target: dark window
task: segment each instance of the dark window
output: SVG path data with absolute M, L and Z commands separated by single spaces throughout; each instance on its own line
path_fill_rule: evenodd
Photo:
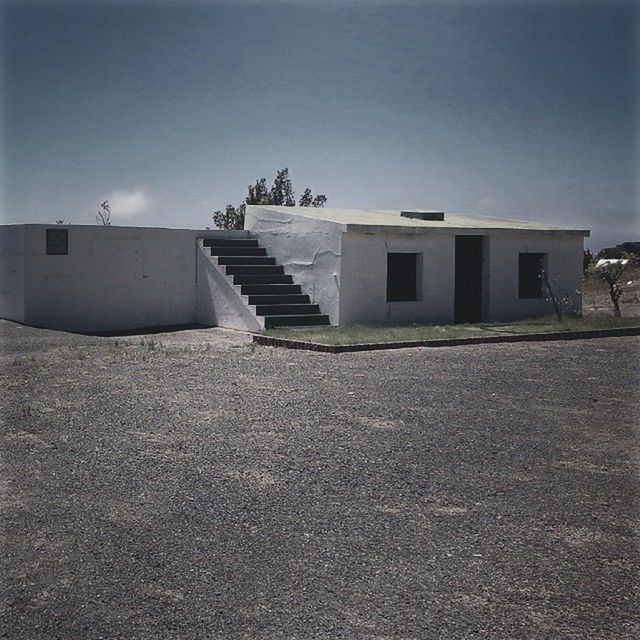
M 543 297 L 543 271 L 545 267 L 546 254 L 542 253 L 519 253 L 519 298 L 523 299 Z
M 404 301 L 413 301 L 417 300 L 417 253 L 387 253 L 387 302 Z
M 68 230 L 64 229 L 46 229 L 46 255 L 68 255 Z

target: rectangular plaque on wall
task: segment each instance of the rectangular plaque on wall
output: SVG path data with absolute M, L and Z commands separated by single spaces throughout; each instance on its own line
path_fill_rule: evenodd
M 46 229 L 46 255 L 68 255 L 68 229 Z

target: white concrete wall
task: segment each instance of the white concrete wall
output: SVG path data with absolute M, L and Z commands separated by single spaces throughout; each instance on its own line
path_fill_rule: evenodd
M 396 325 L 417 323 L 438 324 L 454 322 L 455 262 L 455 236 L 470 232 L 450 230 L 434 231 L 427 234 L 410 234 L 392 233 L 380 234 L 344 233 L 342 241 L 341 279 L 339 313 L 339 325 Z M 550 282 L 556 298 L 561 300 L 566 313 L 580 314 L 581 305 L 583 237 L 578 234 L 551 232 L 483 231 L 475 233 L 484 236 L 484 270 L 483 313 L 485 321 L 509 321 L 553 314 L 553 306 L 549 299 L 520 299 L 518 295 L 519 273 L 519 253 L 524 252 L 547 253 Z M 409 302 L 386 302 L 386 256 L 387 252 L 408 252 L 421 254 L 421 263 L 418 281 L 418 300 Z
M 562 298 L 567 312 L 579 313 L 581 309 L 582 263 L 583 236 L 579 233 L 565 232 L 440 228 L 416 233 L 409 228 L 404 232 L 381 232 L 378 227 L 373 233 L 347 231 L 344 225 L 257 207 L 247 207 L 245 227 L 257 236 L 260 242 L 284 267 L 329 317 L 333 325 L 396 325 L 416 323 L 450 323 L 454 321 L 455 259 L 455 235 L 483 235 L 485 266 L 483 296 L 483 316 L 486 321 L 504 321 L 543 316 L 554 312 L 548 299 L 518 299 L 518 262 L 521 251 L 547 253 L 550 281 L 557 298 Z M 386 302 L 386 261 L 388 252 L 421 253 L 418 300 L 409 302 Z
M 249 237 L 246 231 L 193 230 L 89 225 L 32 225 L 0 225 L 0 317 L 33 325 L 62 330 L 86 332 L 114 331 L 196 323 L 255 331 L 261 330 L 260 324 L 239 292 L 217 268 L 198 238 L 229 237 Z M 68 230 L 68 255 L 46 255 L 46 231 L 51 228 Z
M 428 235 L 398 233 L 370 234 L 348 232 L 343 235 L 339 325 L 399 325 L 416 323 L 437 324 L 453 322 L 454 248 L 453 235 L 437 232 Z M 387 256 L 389 252 L 419 253 L 418 300 L 406 302 L 387 302 Z
M 342 253 L 339 325 L 394 325 L 418 323 L 437 324 L 453 322 L 455 283 L 455 231 L 434 231 L 428 234 L 380 234 L 344 233 L 342 240 Z M 511 321 L 553 314 L 553 307 L 549 298 L 523 299 L 518 298 L 519 253 L 546 253 L 550 282 L 556 298 L 560 300 L 565 313 L 579 314 L 582 307 L 582 262 L 583 238 L 579 234 L 550 232 L 496 231 L 476 233 L 484 236 L 484 273 L 483 312 L 485 321 Z M 388 252 L 421 253 L 421 267 L 418 279 L 418 300 L 411 302 L 386 302 L 386 256 Z
M 232 276 L 225 276 L 214 263 L 215 259 L 211 257 L 208 249 L 202 247 L 202 241 L 199 239 L 197 257 L 197 284 L 196 317 L 197 323 L 209 326 L 217 326 L 247 331 L 257 332 L 264 328 L 247 305 L 247 297 L 241 295 L 239 291 L 240 287 L 232 285 Z
M 25 225 L 26 263 L 27 267 L 25 289 L 25 322 L 32 325 L 72 331 L 106 331 L 195 323 L 196 253 L 195 231 L 150 228 L 83 226 L 54 226 L 68 229 L 68 255 L 46 255 L 46 225 Z
M 108 331 L 195 323 L 257 330 L 254 317 L 235 288 L 219 271 L 195 239 L 230 232 L 122 227 L 43 225 L 0 225 L 0 316 L 28 324 L 72 331 Z M 246 226 L 331 319 L 332 324 L 400 325 L 414 323 L 445 323 L 453 321 L 454 295 L 455 229 L 430 230 L 427 234 L 346 232 L 344 225 L 248 206 Z M 485 319 L 503 321 L 546 315 L 554 311 L 548 299 L 520 300 L 518 296 L 518 257 L 521 252 L 547 253 L 551 284 L 557 297 L 565 300 L 567 310 L 579 313 L 581 306 L 583 237 L 576 233 L 496 231 L 476 232 L 487 237 L 485 244 L 486 280 Z M 390 252 L 420 252 L 420 291 L 417 302 L 386 302 L 386 254 Z M 69 232 L 69 255 L 46 255 L 46 228 L 66 228 Z
M 292 275 L 295 283 L 300 284 L 303 292 L 308 294 L 313 302 L 319 305 L 322 313 L 329 315 L 332 324 L 338 324 L 339 306 L 341 236 L 345 226 L 336 223 L 264 209 L 256 206 L 247 206 L 245 220 L 245 229 L 250 230 L 258 239 L 260 244 L 284 267 L 285 273 Z
M 0 318 L 13 320 L 19 322 L 25 323 L 25 258 L 24 225 L 13 225 L 11 226 L 0 226 Z
M 563 299 L 563 305 L 566 312 L 580 314 L 582 307 L 583 260 L 583 238 L 580 234 L 556 232 L 503 232 L 491 233 L 488 261 L 489 265 L 489 321 L 505 321 L 538 317 L 555 313 L 552 304 L 548 299 L 519 299 L 518 294 L 519 272 L 519 254 L 529 252 L 548 254 L 547 266 L 551 286 L 557 299 Z

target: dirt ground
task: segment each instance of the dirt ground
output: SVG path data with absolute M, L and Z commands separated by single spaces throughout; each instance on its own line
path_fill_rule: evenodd
M 490 345 L 330 355 L 253 346 L 245 334 L 215 329 L 122 338 L 95 338 L 35 329 L 0 321 L 1 441 L 0 506 L 1 510 L 0 637 L 15 639 L 384 639 L 545 639 L 626 640 L 640 636 L 639 470 L 640 434 L 638 338 Z

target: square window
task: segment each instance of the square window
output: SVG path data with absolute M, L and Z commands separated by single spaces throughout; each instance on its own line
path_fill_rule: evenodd
M 387 302 L 406 301 L 417 301 L 417 286 L 418 280 L 417 276 L 418 254 L 414 253 L 387 253 Z
M 519 253 L 519 299 L 534 299 L 543 297 L 543 272 L 545 268 L 547 254 L 543 253 Z
M 46 229 L 46 255 L 68 255 L 68 229 Z

